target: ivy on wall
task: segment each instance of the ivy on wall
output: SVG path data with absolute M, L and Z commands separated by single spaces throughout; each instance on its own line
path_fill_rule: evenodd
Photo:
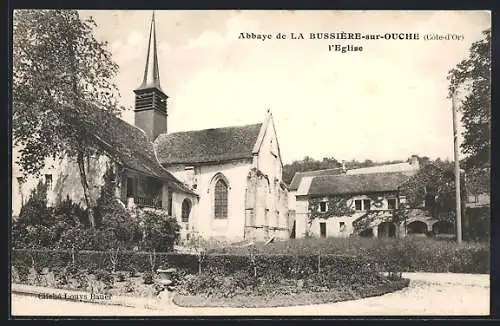
M 407 206 L 401 206 L 397 209 L 391 210 L 376 210 L 370 211 L 353 222 L 353 229 L 354 233 L 359 233 L 370 227 L 370 226 L 374 221 L 383 222 L 391 222 L 397 225 L 399 225 L 409 217 L 410 210 Z
M 355 210 L 348 205 L 349 197 L 331 197 L 326 201 L 327 205 L 327 212 L 320 212 L 319 207 L 320 203 L 325 201 L 319 198 L 309 198 L 309 215 L 310 219 L 319 218 L 324 218 L 346 216 L 350 216 L 355 213 Z

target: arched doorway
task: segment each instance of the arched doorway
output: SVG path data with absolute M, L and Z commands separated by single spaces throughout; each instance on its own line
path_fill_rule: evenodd
M 364 237 L 373 237 L 373 230 L 372 228 L 368 228 L 364 230 L 359 233 L 359 236 Z
M 453 223 L 446 221 L 437 221 L 432 227 L 432 229 L 434 234 L 452 235 L 456 232 L 455 231 Z
M 192 205 L 191 201 L 187 198 L 185 199 L 184 199 L 182 203 L 182 207 L 181 218 L 182 222 L 189 222 L 189 218 L 192 206 Z
M 407 225 L 407 234 L 420 235 L 425 235 L 427 232 L 427 224 L 421 221 L 420 221 L 416 220 L 418 221 L 413 221 Z
M 389 222 L 383 222 L 378 225 L 378 237 L 395 237 L 396 233 L 396 227 L 393 223 Z

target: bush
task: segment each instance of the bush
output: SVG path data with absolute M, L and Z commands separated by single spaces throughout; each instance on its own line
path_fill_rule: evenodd
M 143 276 L 144 284 L 152 284 L 154 283 L 153 274 L 149 271 L 145 271 L 147 272 L 144 272 Z
M 117 278 L 118 282 L 122 282 L 126 280 L 126 275 L 124 273 L 120 272 L 117 274 Z
M 137 271 L 135 267 L 131 266 L 129 269 L 129 277 L 134 278 L 132 277 L 136 277 Z
M 114 283 L 114 279 L 113 276 L 109 270 L 101 269 L 99 269 L 95 271 L 96 280 L 101 281 L 105 284 L 105 288 L 107 289 L 112 288 Z
M 127 293 L 131 293 L 135 292 L 135 287 L 133 282 L 131 281 L 127 281 L 126 285 L 125 286 L 125 290 Z
M 306 255 L 317 256 L 319 252 L 323 255 L 348 255 L 366 257 L 386 271 L 417 272 L 448 272 L 471 273 L 489 273 L 489 245 L 484 243 L 466 243 L 459 245 L 453 242 L 424 238 L 385 239 L 349 238 L 345 239 L 331 238 L 319 239 L 292 239 L 288 241 L 276 242 L 266 245 L 259 243 L 251 247 L 229 248 L 213 248 L 208 251 L 209 254 L 224 254 L 249 255 L 253 253 L 260 255 Z
M 115 196 L 115 175 L 112 169 L 108 168 L 104 175 L 104 184 L 101 188 L 101 194 L 97 201 L 96 214 L 97 219 L 100 221 L 100 228 L 108 231 L 109 236 L 108 240 L 110 247 L 114 248 L 131 249 L 139 242 L 141 235 L 137 221 L 132 217 L 125 207 Z
M 165 212 L 160 210 L 145 209 L 141 212 L 139 217 L 142 223 L 143 232 L 146 234 L 146 238 L 141 242 L 141 248 L 144 250 L 155 250 L 159 252 L 168 252 L 173 250 L 173 247 L 179 237 L 179 233 L 180 227 L 176 219 L 168 216 Z

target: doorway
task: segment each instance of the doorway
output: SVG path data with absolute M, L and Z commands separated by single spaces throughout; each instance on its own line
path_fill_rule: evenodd
M 320 225 L 320 236 L 323 238 L 325 238 L 327 233 L 326 232 L 326 222 L 321 222 Z

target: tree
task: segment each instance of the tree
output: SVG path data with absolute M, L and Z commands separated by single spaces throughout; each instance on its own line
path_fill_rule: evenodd
M 132 217 L 125 207 L 115 196 L 115 184 L 116 178 L 113 169 L 109 166 L 104 175 L 104 184 L 101 189 L 101 194 L 97 201 L 97 205 L 96 214 L 100 223 L 99 227 L 103 230 L 107 230 L 114 237 L 109 239 L 110 243 L 112 240 L 114 248 L 128 249 L 132 249 L 134 245 L 138 243 L 140 239 L 140 231 L 138 221 Z
M 93 208 L 94 202 L 91 196 L 87 179 L 87 159 L 103 152 L 94 138 L 78 132 L 78 124 L 89 116 L 90 110 L 103 110 L 115 115 L 122 109 L 117 106 L 118 91 L 112 80 L 119 68 L 112 60 L 106 42 L 99 42 L 93 35 L 93 29 L 96 25 L 92 18 L 83 21 L 76 10 L 20 10 L 14 12 L 13 33 L 13 145 L 20 148 L 19 164 L 23 173 L 38 175 L 40 170 L 45 166 L 48 158 L 75 157 L 77 162 L 91 226 L 95 226 Z M 96 119 L 92 123 L 97 128 L 107 128 Z
M 467 170 L 472 169 L 482 168 L 489 163 L 490 159 L 491 134 L 490 136 L 491 114 L 491 29 L 483 31 L 483 39 L 473 43 L 469 51 L 469 57 L 463 60 L 454 68 L 450 70 L 447 78 L 450 82 L 449 89 L 449 95 L 451 96 L 454 90 L 464 98 L 461 102 L 460 109 L 462 113 L 461 121 L 465 130 L 463 134 L 464 139 L 461 145 L 462 152 L 466 155 L 465 166 Z
M 321 160 L 323 161 L 316 160 L 306 155 L 303 160 L 295 161 L 290 164 L 284 165 L 283 170 L 283 181 L 288 184 L 290 183 L 292 179 L 296 172 L 300 172 L 316 170 L 336 168 L 340 167 L 342 165 L 333 157 L 326 157 Z
M 401 194 L 406 197 L 408 208 L 420 208 L 425 201 L 425 207 L 434 217 L 450 219 L 454 220 L 455 216 L 455 180 L 454 167 L 452 162 L 437 159 L 434 161 L 426 164 L 420 168 L 418 172 L 402 185 L 400 190 Z M 465 199 L 465 193 L 462 187 L 462 199 Z

